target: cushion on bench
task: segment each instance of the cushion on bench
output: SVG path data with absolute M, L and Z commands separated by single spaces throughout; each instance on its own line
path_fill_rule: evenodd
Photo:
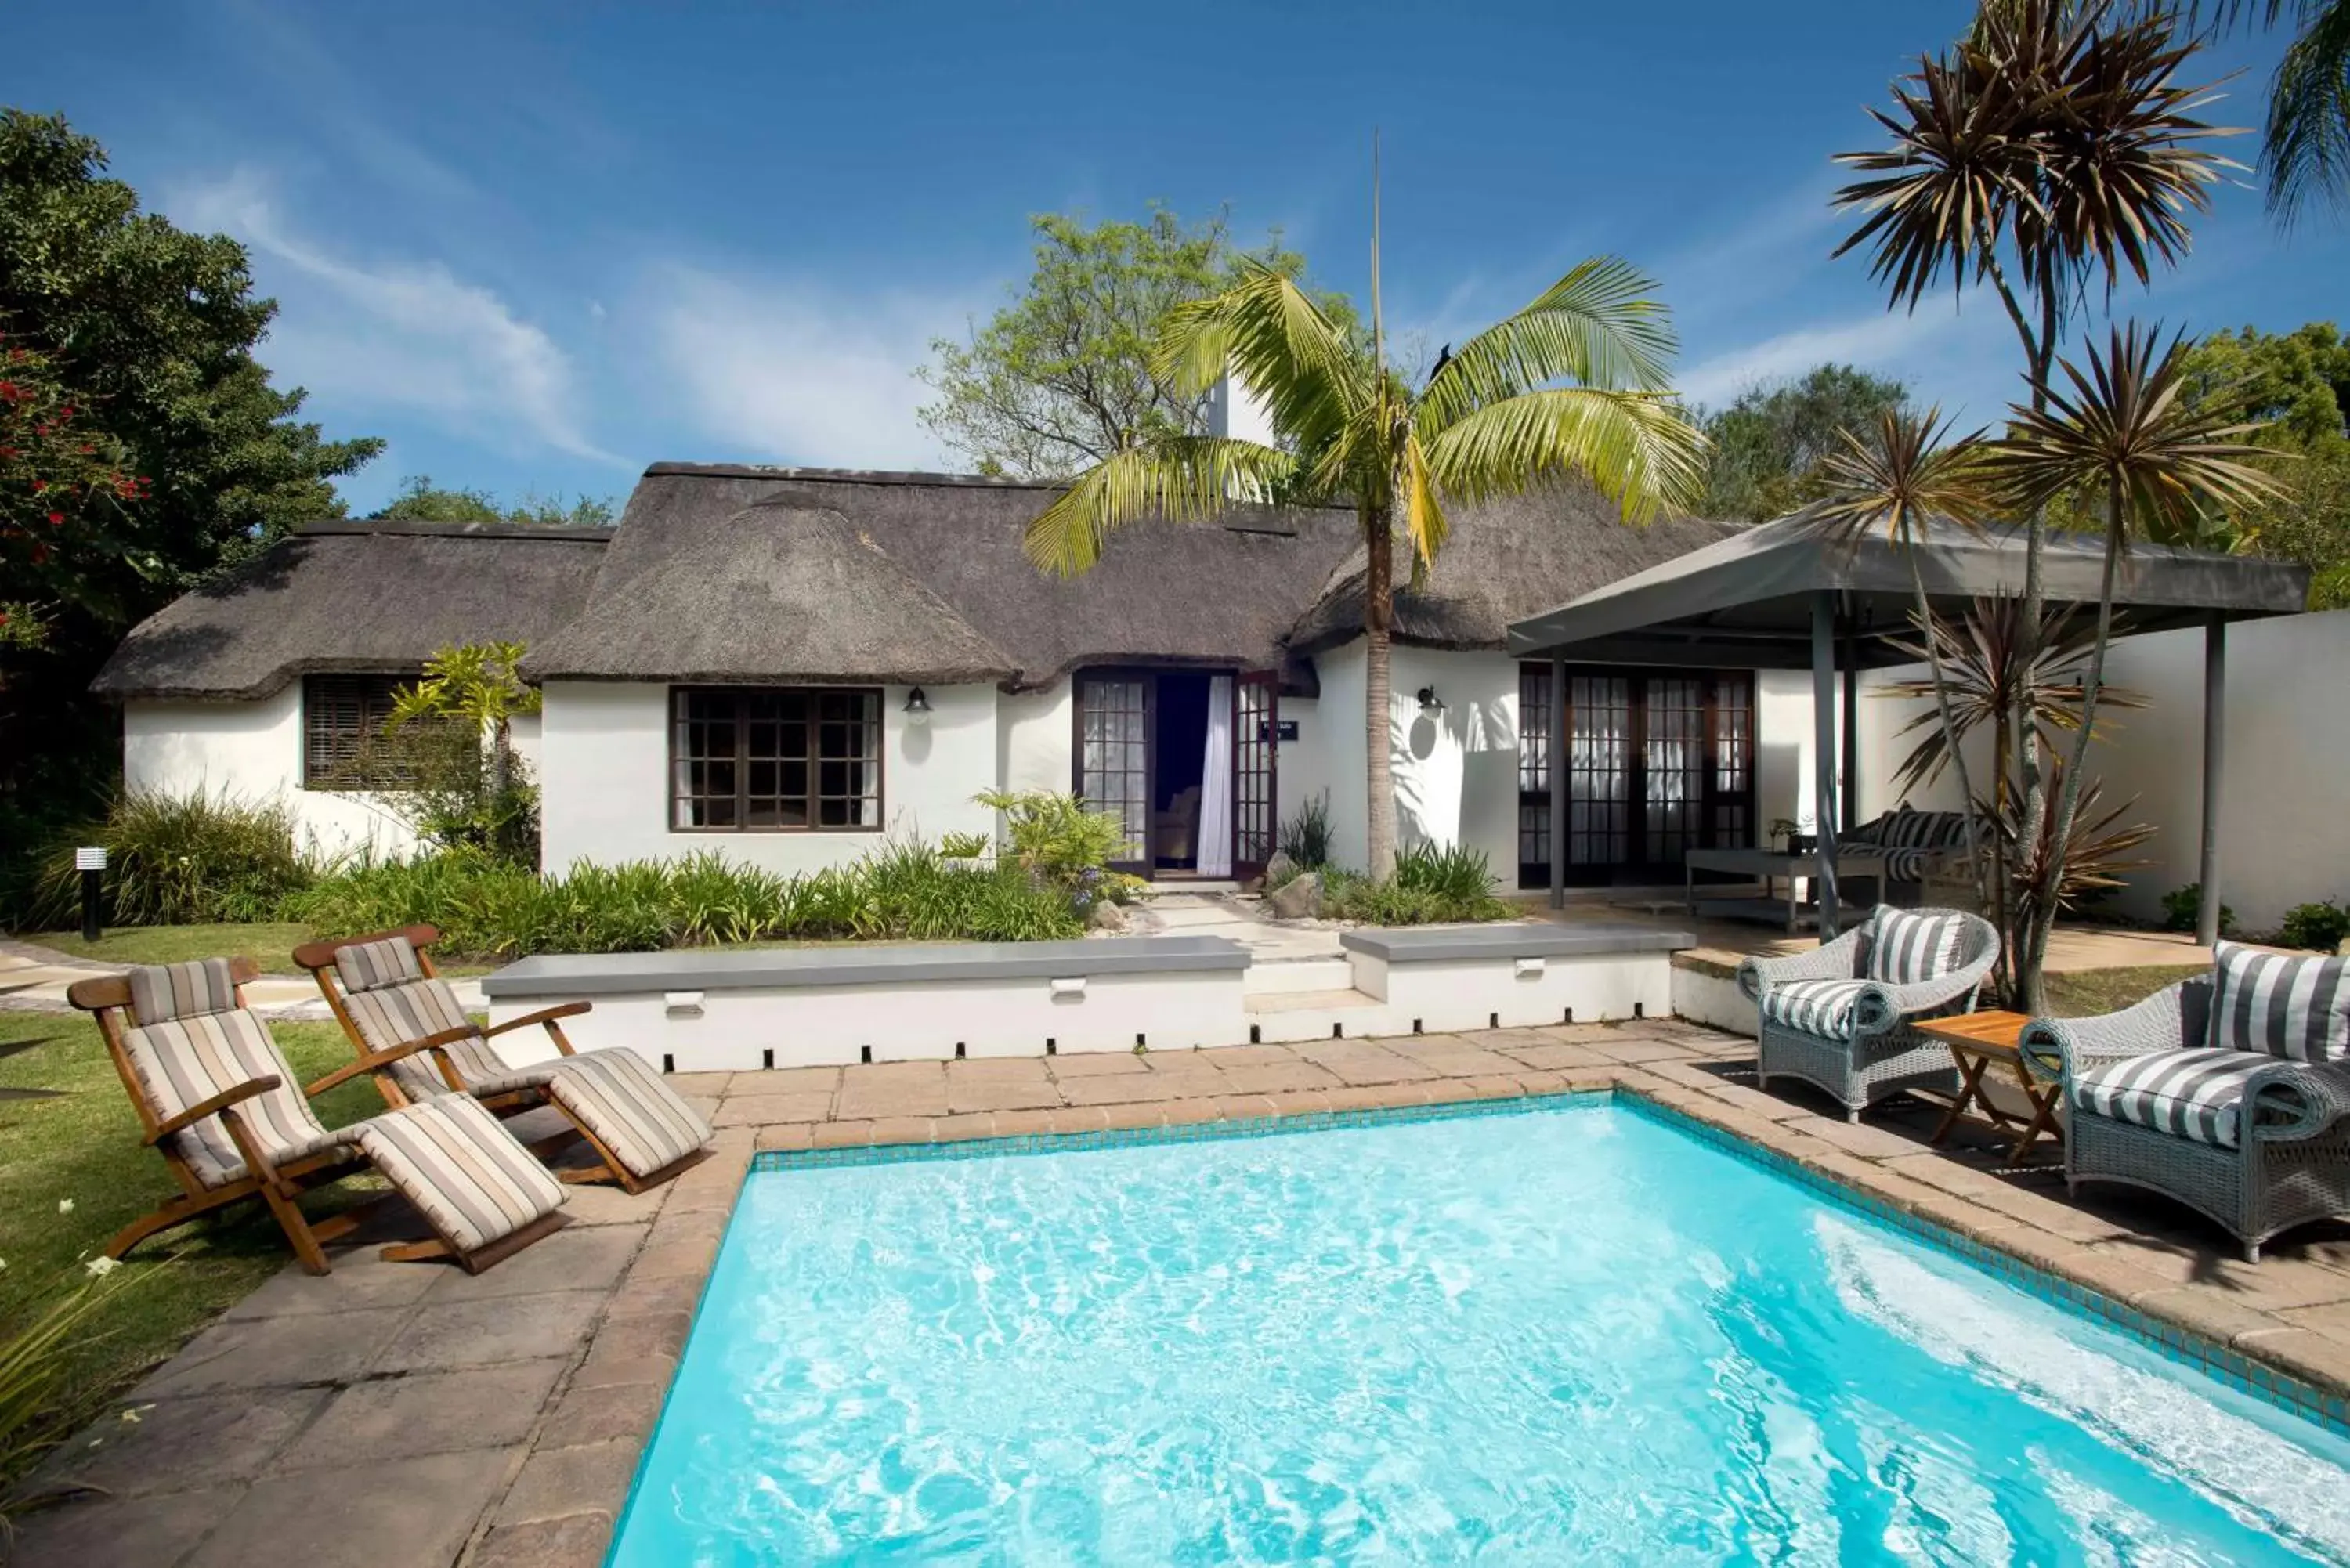
M 2262 1054 L 2225 1049 L 2197 1048 L 2158 1052 L 2099 1066 L 2078 1078 L 2072 1086 L 2074 1108 L 2219 1147 L 2237 1147 L 2244 1086 L 2254 1075 L 2275 1064 L 2275 1058 Z
M 1964 918 L 1953 913 L 1911 912 L 1879 904 L 1874 912 L 1869 928 L 1867 978 L 1887 983 L 1908 985 L 1938 979 L 1957 968 L 1960 941 L 1967 926 Z

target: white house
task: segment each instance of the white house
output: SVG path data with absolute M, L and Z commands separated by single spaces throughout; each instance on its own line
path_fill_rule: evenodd
M 1158 878 L 1246 876 L 1308 800 L 1326 801 L 1342 864 L 1366 859 L 1363 552 L 1350 512 L 1247 508 L 1215 524 L 1140 524 L 1112 537 L 1097 569 L 1067 582 L 1039 573 L 1021 553 L 1022 530 L 1053 498 L 1050 487 L 973 477 L 667 463 L 649 468 L 613 530 L 375 523 L 317 524 L 280 543 L 233 584 L 188 595 L 133 630 L 94 687 L 123 706 L 127 784 L 287 798 L 320 848 L 405 848 L 398 825 L 365 797 L 330 789 L 395 687 L 442 645 L 498 638 L 525 641 L 544 713 L 517 734 L 543 784 L 544 858 L 550 868 L 711 852 L 789 872 L 849 861 L 894 835 L 993 829 L 984 788 L 1073 790 L 1125 822 L 1132 869 Z M 1403 840 L 1482 849 L 1505 887 L 1547 885 L 1551 663 L 1510 656 L 1510 626 L 1724 538 L 1725 525 L 1684 519 L 1630 528 L 1588 489 L 1565 488 L 1453 511 L 1454 535 L 1427 581 L 1399 589 L 1388 732 Z M 1813 681 L 1801 669 L 1700 668 L 1669 660 L 1571 667 L 1571 887 L 1677 883 L 1683 849 L 1763 842 L 1773 821 L 1813 815 Z M 1897 805 L 1883 786 L 1907 709 L 1861 701 L 1853 810 L 1861 818 Z

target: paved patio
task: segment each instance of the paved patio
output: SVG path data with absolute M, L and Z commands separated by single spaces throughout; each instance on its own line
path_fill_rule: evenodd
M 107 1492 L 26 1519 L 16 1563 L 224 1567 L 265 1559 L 337 1568 L 589 1568 L 601 1561 L 753 1151 L 1146 1127 L 1624 1086 L 1796 1158 L 1805 1165 L 2328 1388 L 2350 1388 L 2350 1226 L 2313 1227 L 2289 1237 L 2255 1270 L 2177 1208 L 2120 1193 L 2070 1203 L 2051 1169 L 2005 1173 L 1971 1133 L 1930 1150 L 1929 1108 L 1895 1106 L 1856 1127 L 1804 1092 L 1753 1089 L 1751 1042 L 1669 1020 L 1284 1046 L 679 1076 L 719 1125 L 718 1156 L 660 1191 L 632 1199 L 609 1189 L 575 1189 L 568 1228 L 477 1278 L 442 1265 L 385 1264 L 364 1244 L 340 1248 L 330 1278 L 283 1272 L 202 1334 L 51 1461 L 44 1479 L 83 1480 Z

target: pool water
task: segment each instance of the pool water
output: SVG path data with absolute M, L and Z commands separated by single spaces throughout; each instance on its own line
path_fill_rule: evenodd
M 854 1562 L 1038 1564 L 1724 1563 L 2205 1563 L 2350 1560 L 2350 1445 L 1629 1107 L 1599 1104 L 1279 1136 L 765 1171 L 748 1181 L 611 1556 L 623 1567 Z

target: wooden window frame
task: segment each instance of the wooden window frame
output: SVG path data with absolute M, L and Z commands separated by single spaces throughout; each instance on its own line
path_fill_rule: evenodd
M 313 672 L 301 677 L 299 725 L 302 789 L 324 793 L 395 793 L 402 786 L 400 780 L 337 775 L 338 771 L 355 761 L 389 719 L 394 692 L 400 688 L 416 683 L 421 670 L 407 674 L 384 674 L 366 672 Z M 318 765 L 319 746 L 314 742 L 314 725 L 322 716 L 319 689 L 328 682 L 355 684 L 360 688 L 359 722 L 349 756 L 323 769 Z
M 664 698 L 665 763 L 662 803 L 665 831 L 682 836 L 798 835 L 879 835 L 887 832 L 887 753 L 889 732 L 886 687 L 865 685 L 695 685 L 669 686 Z M 748 815 L 750 763 L 746 754 L 747 706 L 738 706 L 735 715 L 736 822 L 731 825 L 683 826 L 678 822 L 679 794 L 679 709 L 681 698 L 720 696 L 740 700 L 767 694 L 789 694 L 808 699 L 807 715 L 808 821 L 803 824 L 750 825 Z M 873 771 L 873 823 L 823 826 L 820 765 L 821 699 L 829 695 L 872 699 L 874 749 L 867 763 Z

